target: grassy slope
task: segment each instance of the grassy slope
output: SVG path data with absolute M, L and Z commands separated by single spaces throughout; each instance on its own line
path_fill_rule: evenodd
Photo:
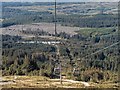
M 113 31 L 114 27 L 109 27 L 111 28 L 81 28 L 77 31 L 76 32 L 83 35 L 87 36 L 91 34 L 93 35 L 91 36 L 100 35 L 106 35 L 116 33 L 114 32 Z M 117 31 L 117 28 L 116 29 Z
M 84 84 L 83 84 L 79 82 L 73 81 L 75 82 L 70 82 L 64 81 L 62 85 L 60 83 L 59 79 L 50 79 L 45 77 L 39 76 L 17 76 L 17 78 L 15 81 L 14 79 L 14 83 L 3 85 L 3 88 L 13 88 L 11 87 L 16 88 L 83 88 L 85 87 Z M 119 86 L 115 83 L 107 82 L 101 83 L 97 84 L 99 83 L 87 82 L 90 84 L 89 88 L 92 88 L 90 87 L 95 88 L 112 88 L 114 87 L 115 88 Z M 13 81 L 14 77 L 12 76 L 5 76 L 7 77 L 3 77 L 5 82 L 9 81 Z

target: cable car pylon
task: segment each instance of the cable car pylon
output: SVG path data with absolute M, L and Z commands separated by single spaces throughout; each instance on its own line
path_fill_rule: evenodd
M 62 84 L 62 67 L 61 62 L 59 56 L 60 58 L 60 50 L 58 45 L 56 43 L 55 46 L 57 50 L 56 55 L 58 56 L 59 68 L 60 76 L 59 74 L 60 78 L 60 84 Z M 55 41 L 58 41 L 56 40 L 57 34 L 57 16 L 56 9 L 57 5 L 56 0 L 55 1 Z

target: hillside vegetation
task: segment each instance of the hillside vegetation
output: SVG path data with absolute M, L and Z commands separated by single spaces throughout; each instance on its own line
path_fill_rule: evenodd
M 17 79 L 20 80 L 23 87 L 39 87 L 64 87 L 62 88 L 69 87 L 82 88 L 85 86 L 84 83 L 90 84 L 92 88 L 93 87 L 104 88 L 118 88 L 118 82 L 119 84 L 118 75 L 118 71 L 119 71 L 118 67 L 120 62 L 119 57 L 120 53 L 119 46 L 120 42 L 118 38 L 118 18 L 115 12 L 116 8 L 115 3 L 98 3 L 93 7 L 91 3 L 58 3 L 57 13 L 57 34 L 54 33 L 55 28 L 54 22 L 55 24 L 54 10 L 50 7 L 54 7 L 54 3 L 32 3 L 34 4 L 28 3 L 3 3 L 3 24 L 2 45 L 3 46 L 2 51 L 2 75 L 8 80 L 14 77 L 11 76 L 24 76 Z M 69 84 L 64 81 L 65 85 L 59 85 L 58 82 L 60 81 L 55 81 L 56 79 L 59 80 L 61 73 L 63 80 L 69 81 Z M 80 13 L 83 9 L 78 10 L 78 8 L 81 5 L 85 6 L 88 5 L 88 8 L 85 8 L 84 15 Z M 88 9 L 91 7 L 96 9 L 92 10 L 97 13 L 91 15 Z M 19 87 L 19 83 L 17 82 L 11 86 L 4 85 L 6 87 Z M 76 13 L 72 12 L 72 10 L 76 10 Z M 25 83 L 21 82 L 25 79 Z M 39 7 L 42 7 L 39 12 Z M 101 13 L 101 7 L 103 7 Z M 35 83 L 32 86 L 31 83 Z M 109 11 L 112 13 L 107 13 Z M 95 6 L 98 5 L 100 6 Z

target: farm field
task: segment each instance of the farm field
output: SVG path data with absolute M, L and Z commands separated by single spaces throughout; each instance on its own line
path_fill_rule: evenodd
M 25 31 L 29 32 L 31 31 L 33 32 L 42 31 L 52 35 L 53 33 L 54 35 L 54 28 L 55 30 L 54 23 L 32 23 L 34 24 L 19 25 L 15 25 L 4 28 L 2 28 L 2 34 L 5 35 L 10 35 L 14 36 L 18 35 L 19 36 L 24 36 L 22 37 L 27 36 L 29 37 L 30 35 L 31 37 L 34 36 L 35 38 L 35 34 L 33 33 L 26 33 L 26 34 L 22 32 Z M 117 34 L 118 29 L 117 27 L 113 27 L 105 28 L 107 27 L 103 28 L 86 28 L 74 27 L 66 26 L 62 26 L 59 24 L 57 24 L 57 29 L 58 27 L 57 32 L 58 34 L 62 32 L 66 32 L 65 33 L 72 36 L 77 34 L 81 34 L 87 36 L 91 35 L 90 34 L 94 36 L 97 35 L 102 35 L 100 36 L 104 35 Z M 38 35 L 36 36 L 40 36 L 42 35 Z
M 15 25 L 8 27 L 2 29 L 2 32 L 5 36 L 6 34 L 16 36 L 14 35 L 22 36 L 26 35 L 20 32 L 24 31 L 30 31 L 28 32 L 33 31 L 33 32 L 36 31 L 41 31 L 48 32 L 50 34 L 54 34 L 54 28 L 55 30 L 54 25 L 53 23 L 33 23 L 33 24 L 19 25 Z M 59 34 L 60 32 L 64 32 L 68 34 L 73 35 L 78 34 L 74 31 L 76 31 L 80 28 L 79 27 L 75 27 L 65 26 L 61 26 L 59 23 L 57 26 L 58 30 L 57 31 Z M 33 35 L 32 33 L 31 35 Z
M 70 15 L 76 14 L 79 15 L 95 15 L 100 13 L 100 9 L 103 9 L 104 11 L 104 13 L 108 14 L 113 13 L 111 14 L 116 14 L 117 12 L 117 4 L 119 4 L 115 2 L 113 3 L 106 2 L 106 3 L 89 2 L 84 3 L 86 2 L 81 3 L 83 2 L 79 3 L 80 2 L 76 3 L 71 3 L 73 2 L 65 3 L 60 2 L 62 3 L 57 3 L 57 14 L 62 15 L 67 15 L 65 14 Z M 39 4 L 37 5 L 36 3 L 32 3 L 34 4 L 30 4 L 29 6 L 24 6 L 20 7 L 22 6 L 12 7 L 14 6 L 10 7 L 9 6 L 6 8 L 16 9 L 25 10 L 31 12 L 31 11 L 34 12 L 42 12 L 46 11 L 50 13 L 54 13 L 55 8 L 54 7 L 54 3 L 50 3 L 48 5 L 48 3 L 46 4 L 44 3 L 39 6 Z M 105 7 L 105 11 L 104 9 Z

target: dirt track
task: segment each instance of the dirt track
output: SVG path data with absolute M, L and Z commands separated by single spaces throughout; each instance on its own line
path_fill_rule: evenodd
M 45 77 L 37 76 L 31 76 L 33 77 L 25 76 L 16 76 L 18 77 L 9 76 L 8 78 L 8 76 L 4 78 L 2 83 L 1 81 L 0 83 L 0 87 L 2 84 L 2 86 L 6 88 L 6 87 L 10 88 L 11 87 L 16 87 L 20 88 L 18 87 L 28 88 L 32 87 L 37 88 L 35 87 L 44 88 L 48 87 L 46 88 L 52 88 L 50 87 L 55 88 L 59 87 L 64 88 L 77 88 L 88 87 L 87 84 L 90 85 L 88 83 L 86 84 L 85 82 L 75 81 L 74 80 L 62 79 L 62 84 L 60 84 L 60 79 L 50 79 Z
M 118 86 L 118 84 L 116 83 L 105 82 L 101 83 L 87 82 L 80 81 L 76 81 L 68 79 L 62 79 L 62 84 L 60 83 L 60 79 L 50 79 L 46 77 L 40 76 L 5 76 L 7 77 L 3 77 L 3 81 L 5 82 L 0 82 L 0 86 L 2 86 L 4 88 L 92 88 L 90 87 L 95 88 L 117 88 Z

